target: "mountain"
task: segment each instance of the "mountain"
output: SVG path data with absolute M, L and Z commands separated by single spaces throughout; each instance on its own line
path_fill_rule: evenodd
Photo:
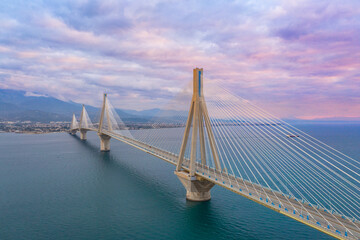
M 61 121 L 70 121 L 71 116 L 73 112 L 81 112 L 81 104 L 70 102 L 66 102 L 55 98 L 43 96 L 27 96 L 26 92 L 22 91 L 5 89 L 0 89 L 0 121 L 36 121 L 40 122 Z M 87 109 L 89 113 L 98 112 L 97 108 L 92 107 L 88 105 Z
M 62 121 L 70 121 L 73 113 L 75 113 L 78 118 L 81 112 L 82 105 L 74 102 L 66 102 L 52 97 L 33 94 L 28 94 L 24 91 L 4 89 L 0 89 L 0 121 L 30 121 L 39 122 Z M 125 122 L 148 122 L 157 117 L 170 119 L 175 118 L 180 115 L 188 114 L 185 112 L 170 110 L 163 111 L 160 109 L 156 108 L 142 111 L 131 110 L 115 109 L 120 118 Z M 91 119 L 95 122 L 97 122 L 100 115 L 100 109 L 95 107 L 86 105 L 86 109 Z

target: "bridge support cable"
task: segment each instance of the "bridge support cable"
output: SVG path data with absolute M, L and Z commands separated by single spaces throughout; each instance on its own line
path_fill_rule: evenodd
M 331 180 L 336 182 L 340 182 L 336 179 L 332 178 Z M 335 190 L 343 191 L 341 189 L 341 188 L 337 188 L 337 186 Z M 348 188 L 340 183 L 342 188 L 343 187 L 346 188 L 344 189 Z M 345 197 L 347 194 L 342 192 L 340 196 L 342 196 L 344 193 Z M 326 174 L 329 178 L 329 174 L 325 172 L 325 176 Z M 320 169 L 320 171 L 324 172 L 324 170 Z M 327 185 L 323 186 L 326 188 L 327 188 Z M 349 201 L 352 201 L 350 197 Z M 315 174 L 318 174 L 316 171 Z M 329 182 L 330 184 L 332 183 L 330 182 Z M 355 202 L 354 204 L 356 204 Z M 330 196 L 331 198 L 331 195 Z
M 277 118 L 266 112 L 262 109 L 258 107 L 247 101 L 248 104 L 247 109 L 251 108 L 256 109 L 255 111 L 260 117 L 265 118 L 272 123 L 277 122 L 278 128 L 284 130 L 288 134 L 297 134 L 303 136 L 298 140 L 305 144 L 309 147 L 313 148 L 317 151 L 335 162 L 338 166 L 336 166 L 330 162 L 327 162 L 332 166 L 337 170 L 340 171 L 358 183 L 360 183 L 360 179 L 349 175 L 345 170 L 345 169 L 355 175 L 360 176 L 360 172 L 352 170 L 350 167 L 360 170 L 360 162 L 355 160 L 348 156 L 335 149 L 320 141 L 314 138 L 302 131 L 296 128 L 282 120 Z M 326 154 L 314 146 L 317 146 L 327 152 L 329 154 Z M 347 160 L 339 156 L 341 155 L 352 161 L 347 161 Z M 320 154 L 317 154 L 316 156 L 325 160 L 327 159 L 322 158 Z M 229 94 L 230 94 L 228 90 L 224 90 Z M 340 160 L 335 160 L 337 156 Z M 307 147 L 304 145 L 300 145 L 305 148 Z M 344 168 L 344 169 L 340 169 L 340 166 Z M 346 166 L 347 163 L 350 166 Z M 357 187 L 359 191 L 359 187 L 357 186 Z M 233 97 L 237 96 L 232 95 Z M 337 154 L 333 153 L 336 152 Z
M 208 112 L 204 97 L 203 99 L 202 97 L 200 104 L 201 106 L 201 115 L 204 116 L 204 120 L 208 137 L 210 146 L 215 165 L 215 167 L 217 170 L 221 170 L 221 166 L 219 160 L 219 158 L 217 150 L 216 143 L 212 129 Z
M 223 176 L 220 174 L 218 174 L 215 168 L 214 158 L 209 158 L 207 159 L 211 162 L 209 163 L 207 163 L 208 169 L 208 175 L 211 176 L 213 174 L 215 180 L 217 179 L 221 179 L 222 183 L 224 181 Z M 211 149 L 209 141 L 205 141 L 205 148 L 207 156 L 210 156 L 211 154 Z M 207 133 L 205 131 L 205 139 L 208 139 Z
M 214 126 L 214 130 L 217 134 L 217 138 L 218 140 L 221 157 L 220 158 L 223 163 L 223 166 L 226 166 L 225 161 L 227 159 L 227 163 L 233 174 L 235 176 L 234 172 L 232 169 L 232 164 L 230 164 L 228 154 L 229 153 L 233 152 L 231 153 L 235 156 L 240 156 L 240 157 L 243 161 L 245 164 L 245 168 L 241 163 L 241 161 L 239 161 L 240 166 L 243 170 L 248 180 L 249 178 L 248 184 L 252 185 L 253 188 L 255 192 L 259 195 L 261 195 L 256 191 L 258 190 L 254 187 L 253 182 L 249 176 L 248 171 L 246 171 L 246 169 L 250 169 L 250 174 L 252 174 L 254 178 L 255 182 L 258 182 L 256 175 L 252 172 L 250 168 L 249 168 L 245 159 L 245 158 L 249 157 L 244 152 L 240 153 L 239 149 L 233 150 L 233 148 L 229 141 L 226 143 L 223 141 L 228 140 L 226 136 L 220 131 L 219 132 L 220 124 L 217 122 L 211 124 Z M 241 179 L 243 179 L 243 177 L 237 165 L 234 161 L 233 157 L 230 159 L 232 159 L 236 168 Z M 250 191 L 245 181 L 243 181 L 243 182 L 245 186 L 249 193 Z M 228 149 L 229 147 L 231 150 L 230 152 Z M 234 152 L 236 151 L 237 153 Z
M 291 203 L 291 205 L 292 205 L 292 204 Z M 309 217 L 309 214 L 308 215 Z M 310 214 L 310 216 L 311 216 L 311 215 Z
M 333 199 L 333 195 L 336 201 L 337 199 L 337 195 L 331 194 L 327 197 L 329 198 L 324 198 L 322 195 L 322 198 L 325 199 L 324 202 L 328 202 L 328 199 Z M 323 188 L 320 188 L 320 192 L 319 191 L 319 189 L 313 190 L 317 192 L 319 192 L 317 193 L 323 192 L 322 190 L 324 189 L 328 189 L 328 186 L 326 185 L 324 185 Z M 334 209 L 332 208 L 338 209 L 331 204 L 333 203 L 328 203 L 330 207 L 330 209 Z M 334 190 L 334 189 L 329 189 L 329 193 L 330 191 L 333 192 Z M 337 202 L 339 203 L 343 206 L 342 201 Z M 310 179 L 310 181 L 314 182 L 314 179 Z M 310 188 L 311 188 L 313 184 L 309 184 Z M 345 206 L 344 208 L 347 210 L 350 210 Z M 322 183 L 320 182 L 318 182 L 321 187 Z M 324 204 L 319 203 L 321 207 Z M 336 210 L 339 212 L 342 212 L 338 210 Z M 317 182 L 316 180 L 315 178 L 315 182 Z M 326 191 L 325 194 L 327 194 Z M 351 212 L 352 214 L 354 213 L 352 212 Z M 317 174 L 319 173 L 314 173 Z M 350 200 L 352 203 L 351 199 Z M 340 196 L 342 196 L 341 194 Z M 306 171 L 306 168 L 305 169 Z M 321 179 L 321 176 L 320 177 Z
M 266 150 L 264 150 L 263 146 L 262 146 L 257 143 L 253 141 L 249 141 L 246 139 L 251 139 L 250 137 L 246 136 L 241 136 L 240 138 L 244 141 L 248 141 L 249 147 L 257 147 L 262 150 L 263 150 L 265 154 L 261 153 L 263 152 L 258 152 L 263 156 L 259 157 L 257 154 L 257 157 L 259 160 L 266 168 L 275 178 L 278 182 L 279 181 L 282 186 L 288 192 L 289 196 L 293 195 L 286 185 L 283 182 L 274 172 L 272 168 L 283 178 L 284 178 L 287 183 L 295 189 L 296 192 L 300 194 L 300 196 L 301 196 L 306 199 L 297 189 L 293 187 L 293 184 L 285 177 L 284 176 L 281 171 L 278 170 L 278 167 L 274 167 L 274 165 L 271 167 L 264 161 L 261 159 L 263 158 L 269 162 L 271 165 L 272 161 L 271 159 L 277 159 L 278 157 L 273 155 Z M 273 184 L 277 187 L 279 191 L 281 191 L 277 185 L 268 174 L 266 174 L 271 180 Z M 293 210 L 298 210 L 291 203 L 289 204 L 295 209 Z M 301 204 L 302 209 L 300 210 L 303 210 L 307 212 L 306 209 L 305 210 Z M 286 168 L 281 170 L 287 172 Z M 297 181 L 293 179 L 296 184 Z M 258 165 L 262 168 L 260 164 Z M 290 202 L 289 200 L 286 201 Z M 277 165 L 280 166 L 282 165 Z
M 239 139 L 242 139 L 242 141 L 237 141 L 240 143 L 247 142 L 249 149 L 253 151 L 257 150 L 253 147 L 258 147 L 256 148 L 261 149 L 266 153 L 264 154 L 263 152 L 259 152 L 262 156 L 262 158 L 264 158 L 269 161 L 271 161 L 271 159 L 275 159 L 279 158 L 279 155 L 276 156 L 276 151 L 275 153 L 272 157 L 267 157 L 267 155 L 271 155 L 273 153 L 268 152 L 266 147 L 268 146 L 266 144 L 264 145 L 262 141 L 264 140 L 267 141 L 267 138 L 258 138 L 258 142 L 254 141 L 252 137 L 252 136 L 264 134 L 264 132 L 260 132 L 255 129 L 259 127 L 254 124 L 254 129 L 248 128 L 243 128 L 244 131 L 235 131 L 235 133 Z M 290 190 L 289 191 L 285 185 L 284 185 L 280 179 L 276 179 L 279 180 L 282 186 L 288 191 L 290 195 L 292 194 Z M 268 141 L 267 144 L 274 146 L 271 141 Z M 273 172 L 270 167 L 268 169 L 269 171 L 273 173 Z M 241 119 L 237 119 L 237 120 L 244 121 L 244 119 L 239 118 Z M 261 157 L 257 156 L 258 159 L 261 160 Z M 216 101 L 220 102 L 222 101 L 218 100 Z M 277 167 L 273 169 L 277 170 Z M 281 190 L 277 187 L 280 192 Z M 273 176 L 277 177 L 275 174 Z M 281 175 L 281 172 L 278 173 Z M 257 154 L 256 151 L 255 154 Z M 265 161 L 264 164 L 266 164 Z M 261 131 L 261 127 L 260 130 Z
M 132 131 L 133 138 L 139 141 L 145 143 L 162 150 L 175 155 L 179 154 L 181 139 L 178 137 L 183 134 L 183 128 L 185 125 L 185 118 L 182 114 L 171 116 L 171 118 L 161 115 L 164 113 L 160 112 L 152 119 L 148 121 L 151 123 L 148 128 L 139 130 Z M 185 158 L 189 158 L 188 157 L 185 152 Z
M 227 132 L 229 140 L 225 142 L 240 150 L 240 146 L 236 147 L 233 142 L 240 144 L 255 165 L 253 167 L 258 168 L 259 173 L 265 173 L 263 180 L 270 179 L 272 189 L 282 188 L 282 192 L 297 199 L 303 199 L 303 204 L 310 204 L 317 215 L 322 215 L 330 227 L 341 226 L 349 233 L 355 229 L 360 230 L 357 219 L 359 215 L 359 178 L 354 170 L 357 163 L 353 160 L 343 161 L 342 153 L 327 149 L 324 143 L 322 146 L 320 141 L 302 136 L 300 131 L 296 131 L 280 120 L 265 115 L 251 106 L 249 102 L 242 99 L 235 101 L 233 95 L 230 102 L 222 91 L 222 97 L 215 99 L 214 104 L 208 99 L 209 106 L 214 109 L 213 124 L 220 128 L 222 132 Z M 353 224 L 352 230 L 340 220 L 341 216 Z M 333 220 L 329 221 L 323 216 L 328 215 L 333 216 Z M 320 210 L 326 213 L 320 214 Z M 280 185 L 274 184 L 280 182 Z M 317 206 L 312 204 L 316 202 Z
M 344 162 L 348 164 L 352 167 L 358 169 L 356 170 L 360 170 L 360 165 L 359 161 L 356 160 L 333 148 L 308 134 L 295 127 L 280 119 L 274 116 L 262 109 L 254 105 L 250 102 L 247 103 L 252 106 L 250 107 L 256 108 L 259 113 L 270 118 L 279 122 L 283 124 L 281 125 L 287 129 L 289 133 L 296 133 L 300 134 L 309 142 L 330 153 L 339 158 Z M 229 94 L 231 94 L 230 92 L 225 89 L 222 89 L 225 91 Z M 341 156 L 345 157 L 346 159 L 342 158 Z M 351 161 L 349 161 L 345 160 L 347 159 Z
M 244 149 L 250 153 L 253 151 L 256 156 L 256 158 L 251 153 L 250 157 L 259 159 L 256 161 L 258 165 L 270 180 L 277 189 L 281 192 L 281 190 L 280 189 L 272 178 L 262 166 L 258 161 L 260 161 L 270 173 L 274 176 L 277 181 L 279 181 L 282 186 L 286 189 L 290 196 L 292 195 L 291 191 L 290 191 L 280 178 L 276 175 L 272 169 L 273 168 L 284 178 L 283 173 L 279 172 L 277 167 L 271 167 L 264 161 L 261 159 L 263 158 L 267 160 L 271 163 L 271 158 L 275 159 L 277 158 L 276 156 L 268 157 L 267 156 L 267 155 L 271 156 L 272 155 L 265 151 L 265 154 L 261 152 L 257 153 L 257 152 L 254 148 L 254 147 L 258 147 L 258 148 L 263 150 L 262 146 L 259 146 L 256 142 L 252 141 L 252 140 L 251 136 L 244 136 L 242 132 L 247 132 L 245 131 L 240 131 L 239 130 L 240 134 L 239 136 L 238 132 L 234 131 L 235 134 L 233 136 L 230 132 L 229 136 L 230 135 L 229 139 L 240 139 L 243 141 L 233 141 L 231 142 L 242 143 L 246 143 L 248 144 L 244 144 Z M 298 211 L 298 210 L 287 198 L 287 202 L 292 206 L 294 210 Z M 221 109 L 221 106 L 215 106 L 218 112 L 219 111 L 224 111 L 224 109 Z M 272 192 L 272 193 L 277 200 L 281 203 L 281 202 L 273 191 Z M 293 186 L 291 182 L 286 178 L 285 177 L 286 182 L 290 184 L 290 186 Z M 301 211 L 303 210 L 309 214 L 303 206 L 301 204 Z M 267 186 L 268 188 L 273 189 L 269 185 L 268 183 Z M 217 104 L 218 103 L 222 102 L 219 100 L 217 100 Z M 228 116 L 232 116 L 230 115 L 225 115 L 229 113 L 226 113 L 223 115 Z M 220 123 L 216 123 L 217 126 L 220 126 Z M 295 189 L 299 194 L 299 192 L 295 187 Z M 261 157 L 258 155 L 261 154 Z M 300 195 L 302 196 L 301 192 Z
M 307 141 L 306 143 L 303 139 L 299 138 L 298 146 L 294 145 L 296 147 L 301 151 L 306 150 L 310 153 L 314 154 L 314 156 L 317 157 L 313 159 L 320 158 L 330 165 L 336 169 L 334 170 L 340 171 L 358 183 L 360 183 L 360 180 L 359 180 L 352 176 L 348 174 L 348 173 L 341 169 L 337 166 L 326 159 L 322 156 L 319 154 L 322 154 L 330 159 L 335 161 L 335 163 L 338 163 L 345 168 L 355 174 L 359 176 L 360 176 L 360 174 L 354 171 L 348 167 L 335 160 L 335 159 L 328 155 L 323 153 L 323 152 L 315 147 L 310 145 L 308 145 Z M 283 127 L 279 126 L 278 128 L 280 132 L 285 134 L 288 133 Z M 357 186 L 353 185 L 354 186 L 359 190 L 359 189 Z M 343 180 L 347 181 L 344 177 Z M 315 150 L 313 150 L 309 148 L 313 148 Z M 300 143 L 303 142 L 304 144 Z
M 257 159 L 256 159 L 251 151 L 248 151 L 248 148 L 245 144 L 242 148 L 239 144 L 238 146 L 248 160 L 250 157 L 256 161 L 255 163 L 254 164 L 251 160 L 249 163 L 256 172 L 258 174 L 254 174 L 249 165 L 247 165 L 248 168 L 254 177 L 257 184 L 262 184 L 258 180 L 256 176 L 256 175 L 260 176 L 268 188 L 271 189 L 270 186 L 255 165 L 255 164 L 257 162 L 258 165 L 262 170 L 263 174 L 264 172 L 270 180 L 277 187 L 276 183 L 274 181 L 259 163 L 258 164 Z M 223 124 L 216 119 L 212 119 L 214 120 L 214 125 L 218 127 L 215 128 L 221 130 L 218 132 L 223 132 L 226 133 L 219 138 L 224 139 L 227 141 L 223 144 L 226 145 L 231 146 L 234 141 L 228 141 L 234 139 L 233 133 L 230 132 L 229 129 L 224 127 Z M 267 198 L 271 199 L 264 189 L 265 188 L 261 188 L 261 191 L 266 197 Z M 279 203 L 282 204 L 281 200 L 276 196 L 272 190 L 272 194 L 274 198 L 276 198 Z M 262 194 L 258 192 L 254 186 L 254 184 L 253 188 L 258 196 L 261 196 Z M 214 107 L 218 109 L 216 110 L 222 111 L 216 106 Z M 238 152 L 239 156 L 243 155 Z M 249 156 L 247 156 L 246 152 L 248 152 Z M 254 155 L 257 155 L 256 151 Z M 236 163 L 234 162 L 234 163 L 236 167 Z M 253 183 L 250 181 L 251 185 Z M 234 147 L 236 148 L 235 144 Z M 229 165 L 231 166 L 230 162 Z
M 151 118 L 149 119 L 147 124 L 142 127 L 142 129 L 131 131 L 135 139 L 142 142 L 150 144 L 155 147 L 174 154 L 177 155 L 179 154 L 182 140 L 179 136 L 183 136 L 184 127 L 186 126 L 186 122 L 188 113 L 185 107 L 189 101 L 189 90 L 190 89 L 186 88 L 181 91 L 172 99 L 163 106 L 157 110 L 156 114 Z M 188 149 L 186 149 L 185 154 L 185 158 L 191 157 L 188 153 Z
M 179 92 L 170 101 L 159 107 L 155 114 L 148 120 L 148 123 L 142 129 L 131 131 L 135 139 L 142 142 L 147 143 L 159 149 L 166 151 L 175 155 L 179 155 L 182 140 L 181 136 L 183 135 L 186 124 L 188 113 L 188 105 L 192 92 L 191 85 L 185 87 Z M 190 158 L 190 149 L 187 147 L 185 151 L 184 158 L 186 159 Z M 192 135 L 191 128 L 189 135 Z
M 247 144 L 243 144 L 243 148 L 250 153 L 254 152 L 254 155 L 250 154 L 252 158 L 256 158 L 260 161 L 264 163 L 266 168 L 272 173 L 274 173 L 273 172 L 272 168 L 268 167 L 266 163 L 267 162 L 262 161 L 262 157 L 268 160 L 270 160 L 267 155 L 260 151 L 261 152 L 256 152 L 256 148 L 257 148 L 261 149 L 262 147 L 257 142 L 252 140 L 251 136 L 245 131 L 240 131 L 238 132 L 234 131 L 228 135 L 232 136 L 228 138 L 236 138 L 244 140 L 235 142 L 238 144 L 245 143 L 249 143 Z M 267 175 L 270 180 L 274 185 L 278 191 L 282 191 L 281 190 L 270 176 Z M 276 180 L 280 182 L 280 183 L 285 189 L 286 185 L 274 174 L 273 175 L 275 176 Z M 219 111 L 222 110 L 226 112 L 226 110 L 222 109 L 221 110 L 221 104 L 219 101 L 220 105 L 220 106 L 215 106 Z M 229 113 L 224 113 L 230 115 L 224 115 L 228 117 L 232 115 Z M 268 172 L 262 169 L 266 174 Z M 260 164 L 259 163 L 260 168 L 262 168 Z M 234 142 L 236 141 L 232 141 L 230 142 Z M 258 155 L 260 154 L 261 156 Z
M 323 198 L 325 199 L 324 202 L 326 202 L 327 198 Z M 332 195 L 330 195 L 330 199 L 332 199 Z M 325 190 L 327 188 L 326 184 L 325 186 Z M 310 183 L 310 189 L 312 185 Z M 328 205 L 332 206 L 331 203 Z M 320 202 L 320 207 L 322 205 Z M 318 184 L 321 185 L 321 182 Z M 314 181 L 313 179 L 310 180 Z M 319 189 L 322 190 L 322 188 Z M 335 197 L 336 199 L 336 194 Z M 341 201 L 340 203 L 342 203 Z M 315 181 L 315 182 L 316 182 L 317 181 Z M 317 189 L 317 191 L 318 191 L 318 190 Z
M 222 124 L 219 124 L 217 121 L 214 125 L 218 126 L 222 126 Z M 279 203 L 280 202 L 281 203 L 281 201 L 276 197 Z M 292 207 L 295 209 L 297 208 Z M 292 205 L 291 202 L 290 205 Z M 215 121 L 216 121 L 216 120 L 215 119 Z M 260 166 L 261 166 L 261 165 L 260 164 Z M 289 200 L 288 201 L 289 203 Z M 281 204 L 281 205 L 282 205 L 283 204 Z
M 224 138 L 222 135 L 222 133 L 219 133 L 218 129 L 215 124 L 212 123 L 210 119 L 210 123 L 214 126 L 214 131 L 217 136 L 218 141 L 218 148 L 221 153 L 222 153 L 220 157 L 219 158 L 222 163 L 223 169 L 221 172 L 227 173 L 226 174 L 227 179 L 225 180 L 226 182 L 223 181 L 223 184 L 227 182 L 231 185 L 234 183 L 231 180 L 230 175 L 226 166 L 229 166 L 229 168 L 233 176 L 234 175 L 235 176 L 234 172 L 230 163 L 228 155 L 230 155 L 231 152 L 228 149 L 229 146 L 225 144 L 223 144 L 223 140 Z M 236 182 L 237 184 L 238 186 L 238 182 Z

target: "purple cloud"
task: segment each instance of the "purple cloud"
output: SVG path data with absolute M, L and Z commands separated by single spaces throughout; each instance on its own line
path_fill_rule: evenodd
M 18 89 L 89 104 L 100 105 L 102 91 L 107 91 L 114 96 L 113 103 L 119 107 L 140 109 L 156 107 L 166 102 L 183 89 L 192 78 L 192 67 L 204 67 L 208 88 L 212 88 L 215 81 L 281 117 L 326 116 L 352 116 L 357 114 L 360 106 L 358 95 L 360 88 L 359 72 L 360 66 L 360 22 L 359 15 L 360 3 L 354 0 L 338 1 L 269 1 L 261 4 L 255 1 L 209 1 L 94 1 L 4 1 L 0 2 L 0 87 Z M 340 107 L 344 102 L 349 106 L 346 110 Z

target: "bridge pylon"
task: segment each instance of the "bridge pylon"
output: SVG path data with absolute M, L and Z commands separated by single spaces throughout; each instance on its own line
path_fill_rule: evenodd
M 84 103 L 82 106 L 82 111 L 80 116 L 79 125 L 80 139 L 82 140 L 86 140 L 87 138 L 87 136 L 86 135 L 88 130 L 84 129 L 83 122 L 83 121 L 85 118 L 86 111 L 85 108 Z
M 106 119 L 108 121 L 107 125 L 109 129 L 107 130 L 111 131 L 111 125 L 108 106 L 107 101 L 107 95 L 108 94 L 104 93 L 103 98 L 103 102 L 100 119 L 99 123 L 98 134 L 98 135 L 100 139 L 100 151 L 107 152 L 105 151 L 110 151 L 110 141 L 111 137 L 105 134 L 103 134 L 103 130 L 104 122 Z
M 72 123 L 71 121 L 70 129 L 69 133 L 72 135 L 75 135 L 79 127 L 78 123 L 77 122 L 75 114 L 73 114 Z
M 195 175 L 196 169 L 197 144 L 198 136 L 199 136 L 201 164 L 206 165 L 205 136 L 205 131 L 206 131 L 213 159 L 215 164 L 215 168 L 220 171 L 221 169 L 217 148 L 208 113 L 203 91 L 203 69 L 197 68 L 193 70 L 193 94 L 191 104 L 180 151 L 177 165 L 175 173 L 177 175 L 187 191 L 186 196 L 188 200 L 195 201 L 206 201 L 211 199 L 210 190 L 214 185 L 214 184 L 200 177 Z M 184 160 L 185 152 L 188 140 L 191 126 L 192 126 L 191 147 L 189 171 L 182 169 L 182 167 Z

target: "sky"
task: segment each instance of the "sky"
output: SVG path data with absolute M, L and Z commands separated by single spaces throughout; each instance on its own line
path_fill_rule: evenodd
M 107 91 L 115 107 L 140 110 L 158 107 L 169 101 L 182 91 L 192 79 L 192 69 L 196 67 L 204 68 L 204 82 L 215 89 L 217 84 L 282 118 L 314 119 L 321 118 L 349 118 L 360 117 L 360 0 L 317 0 L 216 1 L 212 0 L 176 1 L 146 0 L 139 1 L 89 0 L 33 1 L 0 0 L 0 88 L 22 90 L 33 96 L 47 95 L 64 100 L 100 106 L 103 92 Z

